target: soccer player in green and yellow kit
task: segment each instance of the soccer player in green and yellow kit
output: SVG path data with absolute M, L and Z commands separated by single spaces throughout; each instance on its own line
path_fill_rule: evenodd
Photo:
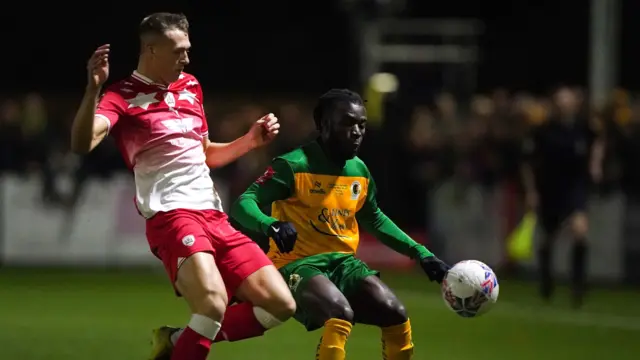
M 378 207 L 376 200 L 376 187 L 366 165 L 356 155 L 365 133 L 367 116 L 363 100 L 358 94 L 348 90 L 331 90 L 320 98 L 313 115 L 320 136 L 317 141 L 274 159 L 270 167 L 233 205 L 231 215 L 238 223 L 249 230 L 261 232 L 271 237 L 268 255 L 287 281 L 297 303 L 296 319 L 310 331 L 325 327 L 317 352 L 317 360 L 330 360 L 345 359 L 345 345 L 354 323 L 379 326 L 382 330 L 383 358 L 387 360 L 412 359 L 413 349 L 410 323 L 404 306 L 380 279 L 377 272 L 355 257 L 359 241 L 359 224 L 391 249 L 417 260 L 432 281 L 441 282 L 449 267 L 423 246 L 413 240 L 394 224 Z M 271 205 L 271 216 L 264 214 L 260 208 Z

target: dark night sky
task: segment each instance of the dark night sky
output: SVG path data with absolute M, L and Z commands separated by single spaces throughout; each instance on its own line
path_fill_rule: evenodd
M 275 1 L 268 2 L 192 1 L 174 2 L 129 0 L 130 7 L 122 7 L 127 2 L 115 1 L 96 3 L 84 2 L 85 7 L 79 7 L 73 2 L 55 2 L 31 7 L 31 12 L 12 10 L 16 15 L 3 20 L 4 40 L 1 62 L 5 71 L 3 92 L 22 91 L 33 89 L 68 91 L 81 90 L 84 84 L 84 63 L 94 47 L 106 42 L 112 43 L 112 79 L 129 73 L 136 63 L 137 41 L 135 34 L 137 24 L 146 13 L 165 10 L 186 12 L 192 24 L 193 64 L 189 70 L 202 79 L 209 91 L 254 92 L 319 92 L 329 87 L 346 86 L 356 70 L 351 63 L 347 31 L 347 15 L 338 12 L 330 5 L 336 1 Z M 433 17 L 466 17 L 479 18 L 485 22 L 486 31 L 480 42 L 482 54 L 479 78 L 481 88 L 503 85 L 511 87 L 543 90 L 559 82 L 586 84 L 588 56 L 588 1 L 501 1 L 487 2 L 447 1 L 437 2 L 416 0 L 410 7 L 413 15 Z M 640 26 L 632 23 L 640 13 L 640 2 L 625 0 L 623 12 L 622 63 L 623 85 L 640 89 L 640 72 L 634 67 L 639 58 L 634 49 L 633 35 Z

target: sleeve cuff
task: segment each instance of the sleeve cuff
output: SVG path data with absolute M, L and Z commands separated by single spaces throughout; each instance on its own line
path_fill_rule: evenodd
M 268 235 L 269 231 L 269 227 L 273 224 L 278 221 L 277 219 L 270 217 L 266 218 L 261 224 L 262 231 L 264 235 Z
M 111 129 L 111 122 L 107 116 L 100 114 L 95 114 L 95 117 L 98 118 L 102 119 L 106 124 L 107 126 L 107 134 L 109 134 Z
M 415 254 L 415 258 L 419 260 L 422 260 L 428 257 L 434 256 L 435 255 L 431 252 L 425 247 L 421 245 L 418 246 L 414 248 Z

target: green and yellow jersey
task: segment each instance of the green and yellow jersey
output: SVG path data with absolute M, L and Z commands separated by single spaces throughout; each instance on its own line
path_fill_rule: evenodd
M 359 224 L 378 239 L 391 248 L 412 258 L 420 259 L 432 255 L 423 245 L 417 243 L 396 226 L 378 207 L 376 199 L 376 187 L 367 167 L 362 160 L 357 157 L 347 161 L 344 167 L 340 168 L 328 159 L 317 141 L 274 159 L 262 177 L 249 187 L 232 206 L 231 215 L 238 223 L 249 230 L 267 234 L 270 225 L 277 221 L 290 222 L 294 225 L 298 233 L 297 241 L 292 252 L 286 254 L 280 253 L 271 239 L 268 256 L 278 268 L 297 260 L 314 255 L 326 253 L 356 253 L 360 237 Z M 264 214 L 260 209 L 271 204 L 271 216 Z

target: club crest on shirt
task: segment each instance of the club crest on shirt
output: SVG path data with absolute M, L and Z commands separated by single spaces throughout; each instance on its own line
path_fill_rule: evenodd
M 351 199 L 354 200 L 358 200 L 362 190 L 362 187 L 359 181 L 355 181 L 351 184 L 350 188 L 351 194 Z
M 167 92 L 165 95 L 164 100 L 167 105 L 171 108 L 175 107 L 176 103 L 175 97 L 174 96 L 171 92 Z

